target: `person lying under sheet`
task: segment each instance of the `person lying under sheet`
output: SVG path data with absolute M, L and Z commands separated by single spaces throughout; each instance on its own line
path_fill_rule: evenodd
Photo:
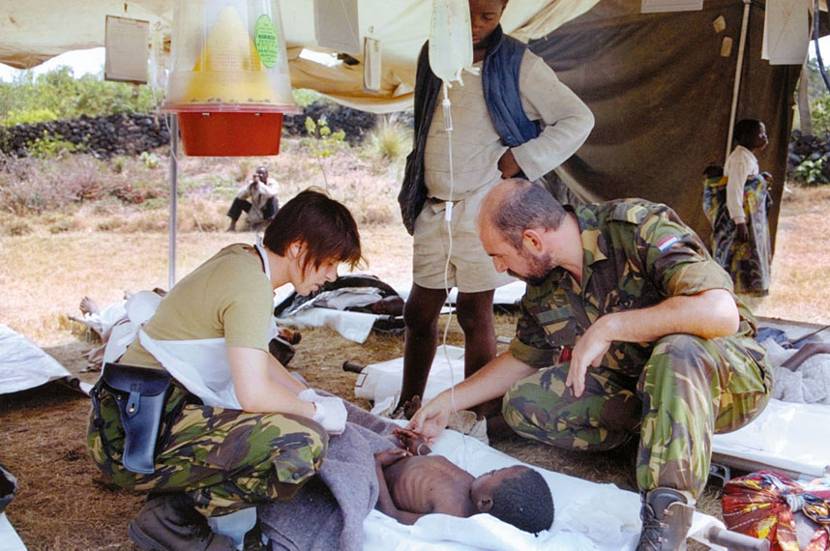
M 542 476 L 537 471 L 522 465 L 494 470 L 476 478 L 442 456 L 426 456 L 429 450 L 423 437 L 411 430 L 397 428 L 394 432 L 405 448 L 391 448 L 375 454 L 375 459 L 379 485 L 378 510 L 404 524 L 414 524 L 423 514 L 442 513 L 459 517 L 468 517 L 481 513 L 487 513 L 524 531 L 536 533 L 549 529 L 553 525 L 554 505 L 550 489 Z

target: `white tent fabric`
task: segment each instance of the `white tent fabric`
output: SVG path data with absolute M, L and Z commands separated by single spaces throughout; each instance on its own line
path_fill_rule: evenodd
M 303 48 L 327 52 L 318 46 L 315 31 L 315 0 L 282 0 L 281 5 L 293 87 L 314 89 L 343 104 L 378 113 L 397 111 L 411 106 L 417 55 L 429 32 L 432 0 L 358 0 L 359 28 L 361 39 L 369 34 L 380 41 L 382 52 L 382 76 L 380 92 L 366 92 L 363 87 L 363 65 L 323 65 L 298 56 Z M 168 35 L 172 17 L 173 0 L 87 0 L 68 4 L 55 0 L 0 1 L 0 62 L 19 68 L 32 67 L 65 51 L 103 46 L 105 15 L 111 15 L 149 20 L 152 28 L 159 28 Z M 523 40 L 543 37 L 559 26 L 591 9 L 600 0 L 517 0 L 509 3 L 502 22 L 506 31 Z M 348 52 L 358 59 L 362 59 L 362 53 Z

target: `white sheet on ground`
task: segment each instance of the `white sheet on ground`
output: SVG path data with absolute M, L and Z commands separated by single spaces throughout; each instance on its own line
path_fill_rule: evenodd
M 388 361 L 372 364 L 363 369 L 357 378 L 354 391 L 356 397 L 374 401 L 377 406 L 389 398 L 394 398 L 396 403 L 401 387 L 403 368 L 403 358 L 396 358 Z M 424 401 L 428 401 L 445 389 L 463 380 L 464 376 L 464 348 L 448 345 L 442 345 L 437 348 L 424 395 Z
M 343 311 L 327 308 L 320 308 L 309 306 L 285 318 L 276 318 L 277 325 L 286 325 L 312 327 L 327 327 L 337 332 L 346 339 L 361 343 L 367 339 L 376 320 L 384 316 L 367 313 Z M 294 289 L 289 283 L 275 290 L 274 305 L 279 305 L 293 293 Z
M 346 339 L 362 344 L 367 339 L 376 320 L 386 316 L 381 316 L 369 313 L 354 312 L 312 307 L 303 310 L 287 318 L 276 318 L 277 325 L 289 325 L 313 327 L 327 327 L 336 331 Z
M 34 388 L 58 379 L 76 379 L 62 365 L 27 338 L 5 325 L 0 324 L 0 394 L 8 394 Z M 88 393 L 91 386 L 85 383 L 80 383 L 81 388 L 84 392 Z
M 765 409 L 757 419 L 741 429 L 731 433 L 715 435 L 713 442 L 713 452 L 727 456 L 751 460 L 767 465 L 818 477 L 823 476 L 825 469 L 830 463 L 830 439 L 820 436 L 827 434 L 827 428 L 830 424 L 830 407 L 818 404 L 800 404 L 771 399 Z
M 595 551 L 622 551 L 635 549 L 640 527 L 639 513 L 640 501 L 636 493 L 621 490 L 612 484 L 598 484 L 535 467 L 543 476 L 551 488 L 556 511 L 553 528 L 535 537 L 488 515 L 477 515 L 466 519 L 437 514 L 424 516 L 411 526 L 403 525 L 376 510 L 372 512 L 364 523 L 365 551 L 469 551 L 481 549 L 528 551 L 540 550 Z M 447 430 L 433 447 L 433 452 L 444 456 L 476 477 L 491 470 L 522 463 L 521 462 L 472 438 Z M 695 538 L 711 525 L 723 526 L 717 519 L 697 512 L 691 534 Z
M 5 513 L 0 513 L 0 551 L 26 551 L 26 548 L 22 541 L 9 521 Z
M 525 282 L 517 280 L 505 285 L 496 288 L 494 295 L 494 304 L 499 305 L 511 305 L 518 304 L 524 295 L 526 288 Z M 403 299 L 406 300 L 411 289 L 411 283 L 405 285 L 395 286 L 396 290 Z M 457 289 L 454 289 L 450 292 L 449 299 L 450 304 L 455 304 L 457 297 Z

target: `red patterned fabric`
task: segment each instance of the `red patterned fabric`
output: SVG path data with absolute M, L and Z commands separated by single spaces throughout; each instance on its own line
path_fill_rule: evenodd
M 751 536 L 769 540 L 772 551 L 830 551 L 830 481 L 817 482 L 805 487 L 781 474 L 768 471 L 761 471 L 743 477 L 732 479 L 726 484 L 722 500 L 723 518 L 728 528 Z M 797 539 L 793 507 L 820 525 L 808 546 L 800 550 Z

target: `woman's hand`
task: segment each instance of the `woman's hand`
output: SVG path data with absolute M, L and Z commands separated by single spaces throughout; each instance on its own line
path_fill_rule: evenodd
M 418 410 L 412 418 L 407 428 L 419 433 L 425 437 L 428 442 L 433 442 L 441 433 L 446 428 L 451 410 L 451 405 L 449 400 L 444 399 L 446 395 L 442 393 L 434 399 Z

